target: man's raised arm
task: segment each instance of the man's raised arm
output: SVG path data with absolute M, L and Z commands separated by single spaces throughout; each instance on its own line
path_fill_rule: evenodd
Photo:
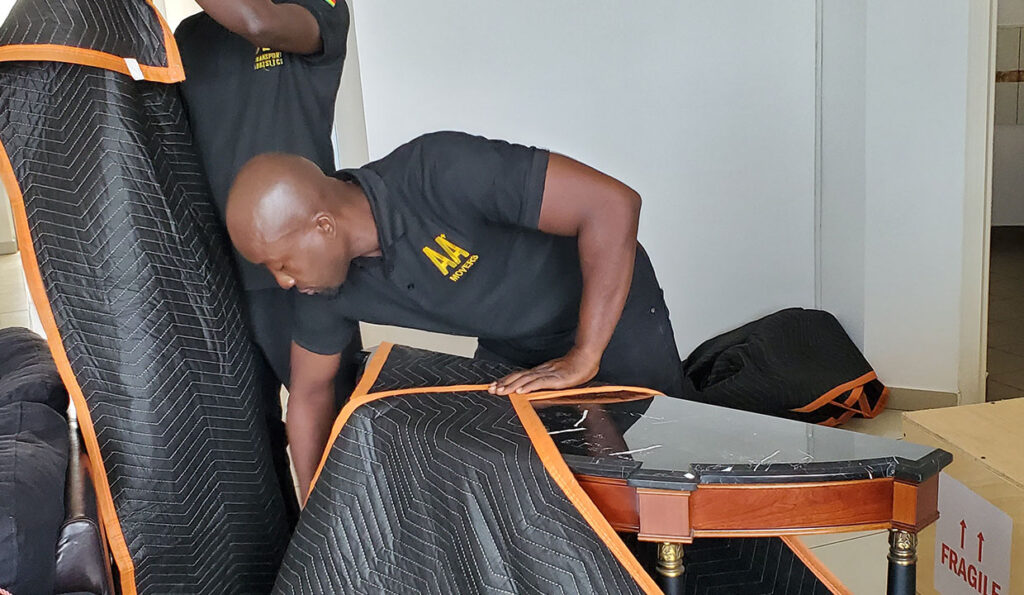
M 296 54 L 314 54 L 322 49 L 322 41 L 317 19 L 305 8 L 293 3 L 275 3 L 270 0 L 196 0 L 207 14 L 227 29 L 243 37 L 258 47 L 265 47 Z

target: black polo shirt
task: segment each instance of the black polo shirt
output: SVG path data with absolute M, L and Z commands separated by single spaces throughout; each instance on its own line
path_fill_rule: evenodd
M 571 332 L 577 326 L 582 279 L 576 239 L 550 235 L 537 231 L 548 161 L 548 151 L 452 132 L 428 134 L 402 146 L 384 158 L 358 169 L 338 171 L 336 177 L 360 185 L 368 199 L 377 225 L 382 257 L 354 259 L 347 279 L 335 297 L 298 295 L 293 340 L 306 349 L 321 354 L 339 353 L 360 321 L 492 339 L 521 339 L 544 344 L 547 338 Z
M 335 102 L 345 57 L 349 18 L 345 0 L 282 0 L 305 7 L 318 21 L 323 48 L 315 55 L 299 55 L 258 47 L 224 28 L 205 13 L 196 14 L 181 23 L 175 33 L 186 75 L 181 87 L 194 138 L 206 171 L 214 199 L 223 217 L 230 187 L 238 171 L 251 157 L 264 152 L 278 151 L 301 155 L 309 159 L 326 171 L 334 170 L 334 154 L 331 141 Z M 272 275 L 262 267 L 252 265 L 236 254 L 244 286 L 248 290 L 278 287 Z

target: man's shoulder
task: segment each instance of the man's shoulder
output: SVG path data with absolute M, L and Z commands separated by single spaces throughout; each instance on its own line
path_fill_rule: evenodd
M 405 168 L 409 166 L 427 166 L 441 156 L 456 152 L 469 150 L 474 140 L 485 140 L 480 137 L 457 131 L 438 131 L 423 134 L 398 146 L 387 155 L 375 161 L 368 163 L 365 167 L 375 170 L 379 175 L 383 171 L 393 171 L 397 168 Z
M 485 137 L 464 132 L 451 130 L 446 130 L 426 133 L 419 136 L 406 144 L 424 149 L 433 150 L 463 147 L 477 142 L 490 140 Z

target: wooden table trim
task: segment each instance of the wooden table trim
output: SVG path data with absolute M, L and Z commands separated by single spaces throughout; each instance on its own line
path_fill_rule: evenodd
M 741 537 L 796 535 L 878 530 L 897 528 L 915 532 L 937 520 L 937 475 L 918 485 L 887 478 L 852 481 L 730 485 L 726 484 L 701 485 L 693 492 L 630 487 L 625 480 L 579 474 L 575 477 L 616 531 L 636 533 L 643 541 L 667 541 L 690 542 L 695 537 Z

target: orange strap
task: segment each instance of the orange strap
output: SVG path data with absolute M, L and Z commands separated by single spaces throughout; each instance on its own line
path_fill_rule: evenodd
M 843 585 L 839 579 L 818 559 L 802 540 L 794 536 L 782 536 L 781 539 L 815 575 L 834 595 L 852 595 L 851 591 Z
M 633 392 L 647 396 L 661 394 L 656 391 L 637 387 L 607 386 L 509 395 L 510 400 L 538 455 L 552 479 L 557 483 L 569 500 L 646 594 L 662 593 L 653 579 L 648 575 L 577 481 L 544 427 L 531 402 L 541 400 L 609 392 Z M 336 440 L 346 422 L 357 408 L 372 401 L 393 396 L 411 394 L 487 391 L 489 384 L 442 386 L 384 391 L 368 393 L 379 375 L 393 346 L 386 342 L 381 344 L 369 361 L 358 385 L 336 419 L 319 465 L 311 483 L 308 496 L 313 490 Z
M 790 410 L 797 413 L 807 413 L 812 412 L 834 401 L 842 395 L 873 380 L 877 379 L 876 373 L 872 371 L 861 377 L 838 386 L 829 391 L 805 406 Z
M 47 341 L 61 377 L 74 403 L 80 427 L 91 464 L 96 465 L 99 472 L 93 474 L 100 517 L 121 579 L 121 590 L 124 595 L 136 595 L 134 576 L 134 566 L 115 509 L 106 472 L 89 409 L 82 390 L 72 369 L 59 332 L 44 286 L 31 238 L 23 196 L 5 147 L 0 142 L 0 174 L 12 205 L 18 245 L 31 296 L 45 331 Z
M 11 61 L 56 61 L 84 65 L 117 72 L 132 76 L 124 57 L 91 49 L 51 44 L 15 44 L 0 47 L 0 62 Z M 147 5 L 152 9 L 158 20 L 162 30 L 167 66 L 138 64 L 145 79 L 152 82 L 175 83 L 185 79 L 184 70 L 173 34 L 163 17 L 150 0 L 146 0 Z
M 807 413 L 815 411 L 827 405 L 835 406 L 846 411 L 836 417 L 832 417 L 819 423 L 825 426 L 837 426 L 844 423 L 857 414 L 870 418 L 876 417 L 886 406 L 889 392 L 887 387 L 883 387 L 882 395 L 872 409 L 863 388 L 870 382 L 877 380 L 877 374 L 872 371 L 855 380 L 840 385 L 805 406 L 790 410 L 796 413 Z M 844 400 L 842 397 L 845 393 L 849 393 Z

